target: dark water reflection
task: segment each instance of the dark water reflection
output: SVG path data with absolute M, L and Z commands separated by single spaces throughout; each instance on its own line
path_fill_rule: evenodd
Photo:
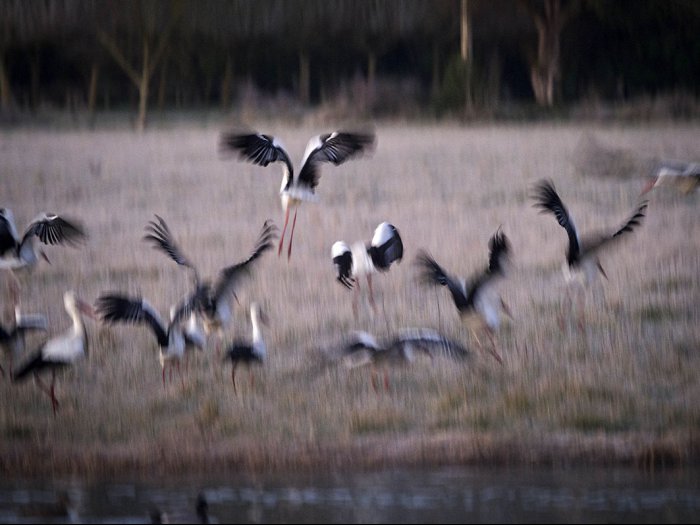
M 324 473 L 270 477 L 224 474 L 156 479 L 83 480 L 0 480 L 0 523 L 46 522 L 147 523 L 152 510 L 159 509 L 166 514 L 170 522 L 196 522 L 195 503 L 198 492 L 205 493 L 212 522 L 249 523 L 313 522 L 342 523 L 531 522 L 624 522 L 661 523 L 696 522 L 700 520 L 700 468 L 651 472 L 628 469 L 475 468 L 457 467 L 425 470 L 396 470 L 366 473 Z M 71 515 L 58 513 L 61 498 L 71 501 Z

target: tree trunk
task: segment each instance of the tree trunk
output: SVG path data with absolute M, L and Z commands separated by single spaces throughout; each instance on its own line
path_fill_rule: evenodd
M 568 20 L 578 8 L 580 4 L 577 0 L 571 0 L 567 5 L 567 9 L 562 8 L 562 0 L 546 0 L 542 3 L 529 0 L 520 0 L 521 5 L 525 7 L 533 18 L 538 34 L 537 56 L 531 65 L 530 76 L 534 95 L 537 104 L 544 107 L 550 107 L 554 106 L 557 85 L 560 73 L 560 38 L 563 27 Z
M 33 53 L 31 53 L 30 64 L 30 106 L 32 111 L 36 111 L 40 103 L 40 72 L 41 66 L 40 61 L 41 59 L 39 50 L 35 49 Z
M 92 64 L 89 84 L 88 91 L 88 95 L 87 106 L 89 118 L 91 121 L 93 120 L 96 108 L 97 97 L 97 93 L 99 74 L 99 64 L 95 62 Z
M 231 99 L 233 76 L 233 64 L 231 56 L 228 54 L 226 61 L 223 78 L 221 84 L 220 103 L 221 109 L 225 111 L 229 109 L 231 104 Z
M 149 92 L 150 77 L 149 68 L 149 48 L 147 40 L 144 38 L 143 47 L 143 59 L 142 72 L 138 89 L 139 93 L 139 107 L 136 125 L 136 130 L 141 131 L 145 130 L 148 98 Z
M 160 71 L 157 100 L 157 106 L 159 111 L 163 111 L 165 104 L 166 97 L 167 79 L 167 73 L 168 61 L 166 57 L 163 61 Z
M 438 96 L 440 89 L 440 53 L 439 46 L 437 41 L 434 41 L 432 48 L 432 67 L 431 92 L 433 99 Z
M 0 109 L 7 112 L 10 108 L 12 103 L 12 97 L 11 86 L 5 60 L 5 54 L 4 50 L 0 50 Z
M 469 19 L 468 6 L 468 0 L 461 0 L 460 11 L 460 47 L 461 57 L 464 65 L 465 77 L 465 110 L 468 115 L 472 112 L 473 104 L 472 81 L 473 60 L 472 59 L 472 42 Z
M 307 52 L 302 50 L 299 54 L 299 94 L 300 102 L 304 105 L 308 105 L 310 102 L 310 60 Z

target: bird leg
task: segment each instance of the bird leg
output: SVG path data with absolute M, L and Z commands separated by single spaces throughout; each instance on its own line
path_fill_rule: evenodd
M 501 299 L 501 305 L 504 312 L 512 321 L 513 319 L 513 317 L 511 309 L 508 306 L 502 298 Z
M 163 387 L 165 388 L 166 385 L 165 381 L 166 369 L 166 364 L 164 363 L 162 367 L 162 377 Z
M 295 209 L 294 217 L 291 231 L 290 236 L 288 248 L 288 260 L 291 258 L 292 248 L 293 239 L 295 228 L 297 217 L 297 209 Z
M 236 365 L 235 362 L 232 366 L 232 371 L 231 375 L 234 391 L 234 392 L 237 396 L 237 389 L 235 381 L 235 377 Z
M 369 301 L 375 314 L 377 310 L 376 305 L 374 298 L 372 283 L 372 278 L 371 274 L 368 274 L 367 277 L 368 286 L 369 290 Z
M 385 367 L 383 375 L 384 381 L 384 385 L 385 391 L 389 392 L 389 384 L 388 371 Z
M 502 359 L 500 355 L 497 350 L 497 345 L 495 337 L 493 330 L 489 326 L 485 330 L 490 340 L 491 344 L 489 351 L 496 360 L 502 365 L 503 363 Z
M 252 389 L 255 385 L 255 380 L 252 369 L 249 369 L 249 380 L 251 388 Z
M 5 372 L 4 369 L 0 363 L 0 373 L 4 379 L 5 376 Z M 10 376 L 12 375 L 12 371 L 10 368 Z
M 56 410 L 59 404 L 55 396 L 55 372 L 54 370 L 52 382 L 50 387 L 46 386 L 39 375 L 35 373 L 34 377 L 37 385 L 40 390 L 48 396 L 50 397 L 52 403 L 52 407 L 54 415 L 56 414 Z
M 358 306 L 360 294 L 360 283 L 358 278 L 355 288 L 353 292 L 353 299 L 352 306 L 354 318 L 357 322 L 358 316 Z
M 376 374 L 376 371 L 373 367 L 371 373 L 371 381 L 373 389 L 375 391 L 375 395 L 378 391 Z
M 285 220 L 283 228 L 278 247 L 278 257 L 280 256 L 282 249 L 285 235 L 289 219 L 289 208 L 287 207 L 285 211 Z
M 181 370 L 181 364 L 179 359 L 176 363 L 177 371 L 179 376 L 181 380 L 181 384 L 184 389 L 185 384 L 184 383 L 184 379 Z

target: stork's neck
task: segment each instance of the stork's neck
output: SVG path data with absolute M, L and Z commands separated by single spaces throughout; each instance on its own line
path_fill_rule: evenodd
M 266 346 L 263 340 L 260 325 L 259 311 L 255 308 L 251 308 L 251 317 L 252 331 L 253 347 L 256 353 L 263 357 L 266 353 Z
M 71 307 L 66 309 L 73 322 L 72 329 L 73 333 L 80 336 L 85 336 L 85 327 L 83 319 L 81 314 L 78 310 L 77 305 L 71 305 Z

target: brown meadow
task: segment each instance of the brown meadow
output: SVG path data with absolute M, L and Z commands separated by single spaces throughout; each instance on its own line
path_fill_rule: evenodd
M 226 339 L 251 337 L 246 306 L 253 300 L 263 303 L 272 322 L 264 332 L 268 348 L 267 363 L 254 371 L 254 383 L 241 373 L 237 397 L 214 346 L 190 358 L 183 386 L 177 377 L 163 389 L 154 336 L 144 327 L 109 327 L 87 320 L 90 357 L 59 381 L 60 411 L 55 419 L 46 398 L 33 384 L 13 385 L 7 377 L 0 381 L 0 470 L 6 475 L 55 472 L 101 473 L 132 469 L 152 472 L 220 468 L 259 470 L 489 462 L 678 464 L 697 462 L 700 450 L 700 276 L 700 226 L 697 195 L 686 197 L 667 191 L 653 192 L 643 225 L 602 258 L 609 279 L 587 293 L 585 330 L 579 330 L 573 318 L 561 329 L 556 318 L 567 307 L 562 272 L 567 236 L 551 216 L 538 215 L 529 196 L 533 182 L 551 177 L 582 232 L 615 227 L 629 216 L 643 186 L 643 172 L 596 178 L 572 160 L 582 137 L 593 135 L 600 144 L 633 152 L 641 162 L 654 157 L 698 159 L 697 125 L 602 127 L 549 124 L 457 126 L 458 125 L 378 125 L 376 153 L 338 167 L 324 166 L 318 193 L 321 201 L 300 207 L 292 260 L 267 253 L 240 291 L 234 324 Z M 51 334 L 64 330 L 70 324 L 62 308 L 62 292 L 70 287 L 89 302 L 105 291 L 141 293 L 166 316 L 169 306 L 189 291 L 189 275 L 140 239 L 154 212 L 166 219 L 184 250 L 207 277 L 247 256 L 264 221 L 270 218 L 282 227 L 278 193 L 281 167 L 262 168 L 220 157 L 217 148 L 220 126 L 181 125 L 140 134 L 120 130 L 80 131 L 13 130 L 0 132 L 0 205 L 11 208 L 21 229 L 41 210 L 78 218 L 89 232 L 89 242 L 79 249 L 48 248 L 53 265 L 42 264 L 32 275 L 21 275 L 23 310 L 48 314 Z M 451 273 L 467 276 L 487 264 L 487 240 L 500 225 L 512 243 L 514 267 L 499 288 L 514 315 L 498 331 L 503 367 L 471 342 L 446 292 L 418 285 L 413 260 L 419 248 L 427 249 Z M 374 392 L 368 370 L 324 367 L 320 348 L 335 345 L 348 330 L 364 329 L 382 336 L 415 326 L 433 327 L 469 346 L 472 358 L 459 363 L 443 358 L 389 370 L 390 390 Z M 369 239 L 375 226 L 386 219 L 399 228 L 406 248 L 404 262 L 376 279 L 377 315 L 365 303 L 357 320 L 352 317 L 351 293 L 336 283 L 329 250 L 334 241 Z M 328 129 L 261 123 L 258 130 L 280 137 L 298 166 L 308 137 Z M 8 317 L 3 275 L 2 307 Z

